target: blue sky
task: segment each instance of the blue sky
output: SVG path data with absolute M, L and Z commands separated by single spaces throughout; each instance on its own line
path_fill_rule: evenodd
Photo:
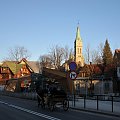
M 41 54 L 47 54 L 52 46 L 58 45 L 63 47 L 67 45 L 70 49 L 74 47 L 74 42 L 76 34 L 76 29 L 79 21 L 80 32 L 83 42 L 83 52 L 85 52 L 85 49 L 88 44 L 90 45 L 91 49 L 97 49 L 100 43 L 104 43 L 107 37 L 110 44 L 112 51 L 120 47 L 120 0 L 0 0 L 0 57 L 1 62 L 8 54 L 9 48 L 17 46 L 24 46 L 31 54 L 30 60 L 37 60 Z

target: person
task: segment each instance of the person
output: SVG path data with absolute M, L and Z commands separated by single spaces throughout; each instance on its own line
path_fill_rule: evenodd
M 49 92 L 51 95 L 55 94 L 57 90 L 56 86 L 52 85 L 49 87 Z
M 56 95 L 60 97 L 60 96 L 64 96 L 63 97 L 67 96 L 67 95 L 64 90 L 63 90 L 61 86 L 58 86 L 52 85 L 49 90 L 52 97 L 53 95 L 57 96 Z

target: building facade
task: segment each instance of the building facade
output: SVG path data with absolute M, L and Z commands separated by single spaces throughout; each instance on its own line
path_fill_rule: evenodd
M 22 90 L 27 87 L 31 84 L 31 74 L 36 73 L 40 74 L 39 73 L 38 65 L 36 61 L 27 61 L 27 60 L 23 58 L 21 61 L 3 61 L 3 62 L 0 66 L 0 83 L 1 87 L 3 85 L 5 85 L 5 90 L 15 92 L 13 91 L 18 91 Z M 19 82 L 19 86 L 18 84 Z

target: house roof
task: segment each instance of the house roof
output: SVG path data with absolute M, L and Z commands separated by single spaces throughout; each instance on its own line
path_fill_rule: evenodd
M 13 73 L 14 74 L 15 74 L 22 68 L 23 64 L 17 64 L 16 62 L 12 61 L 5 61 L 2 66 L 5 67 L 3 66 L 7 67 L 6 66 L 10 68 L 10 69 Z
M 115 52 L 114 57 L 116 54 L 117 59 L 119 59 L 120 61 L 120 49 L 116 49 Z
M 114 54 L 113 61 L 116 66 L 120 66 L 120 49 L 116 49 Z
M 27 60 L 23 58 L 20 62 L 12 61 L 4 61 L 1 66 L 2 67 L 9 67 L 9 68 L 12 72 L 13 74 L 17 74 L 20 70 L 22 67 L 26 65 L 26 67 L 31 71 L 29 72 L 39 73 L 39 66 L 37 61 L 27 61 Z
M 39 73 L 39 66 L 37 61 L 27 61 L 24 57 L 19 63 L 23 64 L 27 64 L 30 70 L 36 73 Z
M 87 64 L 80 70 L 83 71 L 87 71 L 97 73 L 101 73 L 101 70 L 99 65 L 97 64 L 90 64 L 92 65 Z
M 116 49 L 115 51 L 116 53 L 120 53 L 120 49 Z
M 95 76 L 99 76 L 104 74 L 105 77 L 110 77 L 114 76 L 114 68 L 115 68 L 114 64 L 109 64 L 111 65 L 104 66 L 101 64 L 94 64 L 88 65 L 86 64 L 80 71 L 79 75 L 77 76 L 81 76 L 81 73 L 84 72 L 86 73 L 86 77 L 88 75 L 89 77 L 91 73 L 93 77 Z
M 35 73 L 39 73 L 39 67 L 38 62 L 34 61 L 27 61 L 27 63 L 30 67 Z

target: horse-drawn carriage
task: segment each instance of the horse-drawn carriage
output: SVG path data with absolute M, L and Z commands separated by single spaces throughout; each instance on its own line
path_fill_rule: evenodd
M 38 90 L 38 88 L 36 89 L 38 102 L 38 107 L 41 106 L 41 108 L 49 108 L 51 112 L 52 111 L 58 106 L 58 105 L 63 107 L 64 111 L 67 111 L 69 107 L 69 101 L 67 95 L 65 91 L 60 84 L 59 84 L 55 82 L 51 84 L 48 84 L 47 82 L 46 87 L 47 88 L 41 88 L 40 85 Z

